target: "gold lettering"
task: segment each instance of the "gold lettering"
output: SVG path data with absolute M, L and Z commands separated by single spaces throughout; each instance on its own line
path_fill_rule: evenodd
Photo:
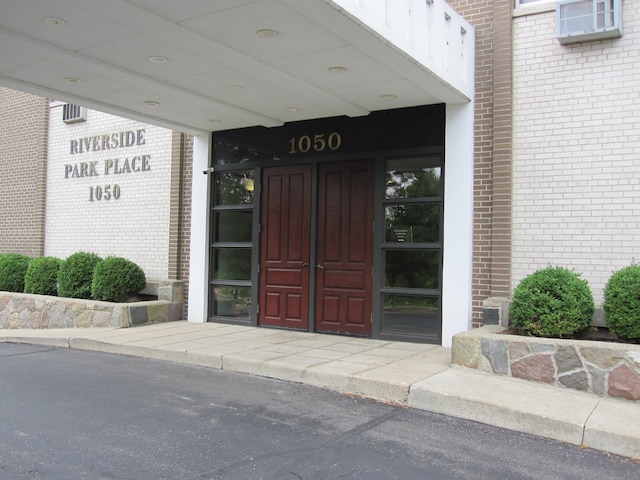
M 342 138 L 340 133 L 336 132 L 329 133 L 331 134 L 321 133 L 307 134 L 296 137 L 289 138 L 289 155 L 295 155 L 301 153 L 307 153 L 312 150 L 320 153 L 325 151 L 328 149 L 332 151 L 337 151 L 342 146 Z

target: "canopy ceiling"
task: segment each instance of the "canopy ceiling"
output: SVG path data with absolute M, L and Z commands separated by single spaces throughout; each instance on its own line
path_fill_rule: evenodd
M 276 126 L 285 122 L 341 115 L 358 116 L 377 110 L 429 104 L 467 102 L 473 95 L 473 30 L 441 0 L 87 0 L 0 0 L 0 85 L 187 132 L 194 133 L 257 125 Z

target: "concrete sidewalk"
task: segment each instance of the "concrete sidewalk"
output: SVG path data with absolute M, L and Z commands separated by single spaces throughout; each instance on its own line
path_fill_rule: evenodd
M 0 330 L 0 341 L 36 344 L 138 356 L 232 371 L 303 383 L 396 404 L 454 416 L 640 459 L 640 403 L 603 397 L 512 378 L 495 376 L 451 365 L 449 349 L 431 345 L 374 340 L 351 337 L 209 323 L 199 324 L 180 321 L 123 329 Z

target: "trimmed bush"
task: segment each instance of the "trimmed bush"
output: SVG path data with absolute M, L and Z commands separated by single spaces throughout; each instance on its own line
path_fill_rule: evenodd
M 39 257 L 31 260 L 25 275 L 24 292 L 29 293 L 54 296 L 57 296 L 57 281 L 58 275 L 62 261 L 54 257 Z
M 118 257 L 108 257 L 97 264 L 94 273 L 91 292 L 94 299 L 99 300 L 115 302 L 121 302 L 141 291 L 146 285 L 146 279 L 143 270 L 136 264 L 124 258 Z
M 640 265 L 633 264 L 614 273 L 605 286 L 603 307 L 608 328 L 612 332 L 624 339 L 640 339 Z
M 570 337 L 590 325 L 594 311 L 594 300 L 587 281 L 580 278 L 579 274 L 562 267 L 550 267 L 537 271 L 523 279 L 514 291 L 510 308 L 513 325 L 523 334 L 541 337 L 563 338 Z
M 27 255 L 12 253 L 6 253 L 4 254 L 0 254 L 0 291 L 15 292 L 24 293 L 25 276 L 31 259 Z
M 91 298 L 91 287 L 94 269 L 101 259 L 98 255 L 92 253 L 82 252 L 77 252 L 68 257 L 61 265 L 58 276 L 58 293 L 59 297 L 79 298 L 87 299 Z

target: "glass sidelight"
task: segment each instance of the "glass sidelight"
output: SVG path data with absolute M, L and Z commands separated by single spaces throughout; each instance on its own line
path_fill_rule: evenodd
M 414 157 L 387 160 L 385 166 L 385 190 L 383 203 L 384 215 L 384 236 L 382 246 L 382 290 L 381 334 L 418 335 L 439 340 L 441 328 L 441 311 L 442 233 L 443 190 L 441 156 Z
M 403 295 L 383 294 L 383 300 L 384 310 L 382 330 L 386 333 L 401 334 L 417 334 L 427 336 L 438 336 L 440 329 L 440 304 L 439 297 L 435 297 L 418 295 Z
M 234 171 L 216 173 L 214 179 L 214 196 L 215 200 L 212 213 L 212 226 L 213 230 L 211 251 L 210 314 L 216 317 L 228 317 L 236 321 L 250 321 L 251 292 L 252 288 L 252 238 L 254 203 L 254 170 L 238 170 Z

